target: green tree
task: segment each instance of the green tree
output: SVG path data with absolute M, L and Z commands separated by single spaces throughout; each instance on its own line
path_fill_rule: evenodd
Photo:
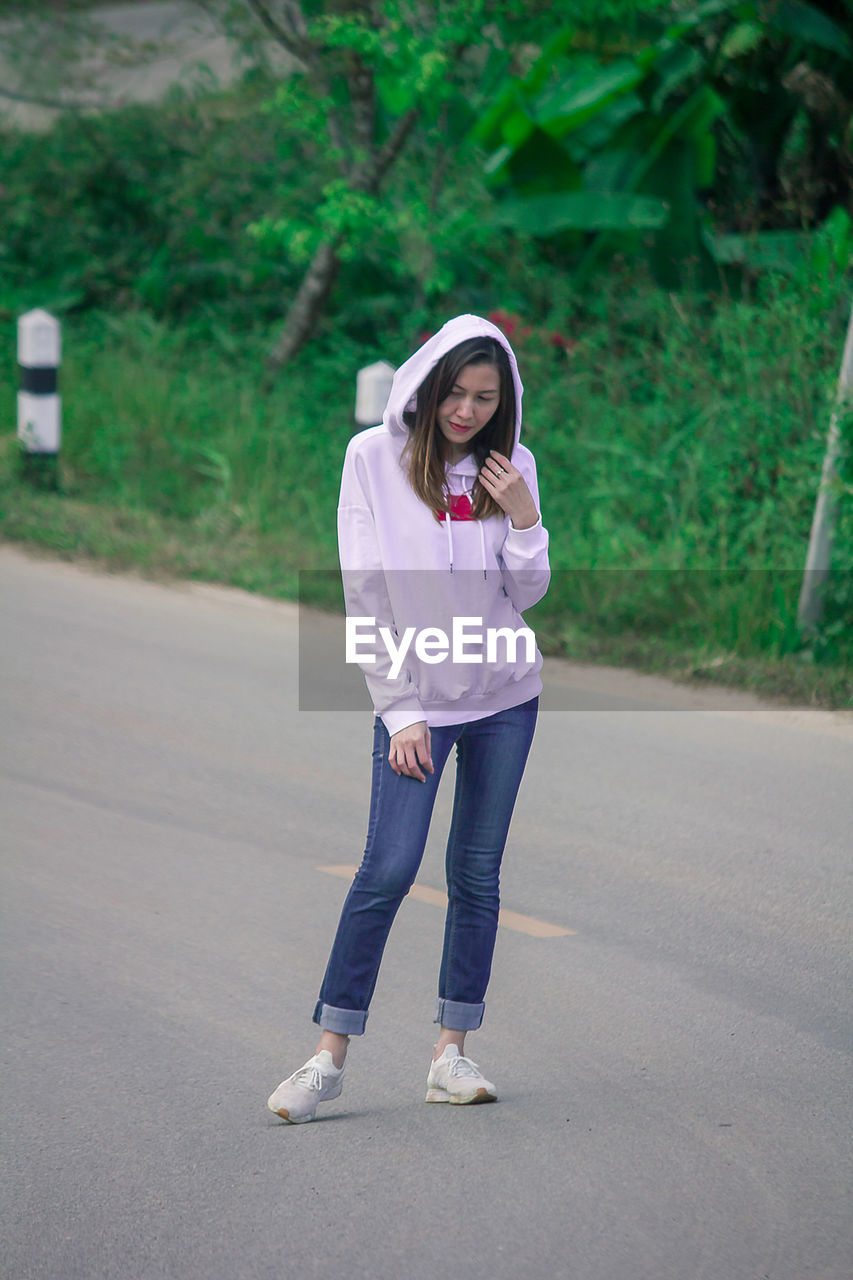
M 486 167 L 497 201 L 495 223 L 558 242 L 583 279 L 610 251 L 647 245 L 658 280 L 670 288 L 691 281 L 715 283 L 720 263 L 793 264 L 801 253 L 803 235 L 831 217 L 839 258 L 850 249 L 850 208 L 853 201 L 853 42 L 837 12 L 850 6 L 837 0 L 707 0 L 699 4 L 673 4 L 648 19 L 630 42 L 612 32 L 590 46 L 571 22 L 556 34 L 527 75 L 510 79 L 480 120 L 476 136 L 491 151 Z
M 517 68 L 516 49 L 522 39 L 536 41 L 548 25 L 550 8 L 543 0 L 438 0 L 429 4 L 398 0 L 205 0 L 204 9 L 219 16 L 230 36 L 260 54 L 260 39 L 274 42 L 295 59 L 296 67 L 275 96 L 274 107 L 304 122 L 306 141 L 322 179 L 316 212 L 310 223 L 277 217 L 275 211 L 254 226 L 255 235 L 278 239 L 283 251 L 304 263 L 304 274 L 268 356 L 270 376 L 285 365 L 313 331 L 335 279 L 338 267 L 375 228 L 387 225 L 389 213 L 383 197 L 383 185 L 418 129 L 448 129 L 448 113 L 458 108 L 464 117 L 463 135 L 473 121 L 470 104 L 494 89 L 507 72 Z

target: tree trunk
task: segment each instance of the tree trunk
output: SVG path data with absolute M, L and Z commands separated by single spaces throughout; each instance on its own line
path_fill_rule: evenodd
M 269 385 L 275 373 L 286 365 L 312 333 L 334 280 L 338 264 L 337 252 L 339 240 L 322 242 L 319 246 L 290 307 L 283 328 L 267 358 L 267 371 L 265 385 Z
M 282 369 L 312 334 L 333 284 L 338 264 L 338 251 L 342 236 L 332 241 L 325 241 L 319 246 L 287 314 L 283 327 L 267 358 L 267 369 L 263 384 L 265 390 L 269 389 L 276 373 Z M 384 177 L 400 155 L 419 115 L 418 108 L 411 108 L 404 116 L 400 117 L 392 134 L 383 147 L 370 158 L 361 170 L 349 176 L 353 189 L 376 195 Z

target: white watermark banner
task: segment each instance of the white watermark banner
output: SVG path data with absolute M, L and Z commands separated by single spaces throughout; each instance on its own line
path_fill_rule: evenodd
M 392 627 L 379 625 L 375 616 L 349 617 L 345 621 L 345 659 L 348 664 L 377 664 L 377 647 L 382 647 L 391 661 L 385 677 L 396 681 L 408 656 L 413 655 L 417 662 L 431 665 L 449 661 L 455 664 L 488 664 L 496 666 L 516 663 L 519 645 L 523 643 L 525 663 L 530 667 L 536 662 L 536 643 L 533 631 L 526 627 L 485 627 L 481 617 L 454 616 L 450 635 L 440 627 L 406 627 L 399 637 Z

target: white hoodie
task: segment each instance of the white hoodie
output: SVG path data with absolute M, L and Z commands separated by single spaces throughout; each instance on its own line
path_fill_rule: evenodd
M 415 406 L 416 391 L 438 360 L 459 343 L 473 337 L 490 337 L 499 341 L 508 354 L 516 392 L 517 416 L 512 463 L 523 475 L 538 509 L 539 499 L 534 456 L 520 441 L 522 387 L 514 354 L 504 334 L 486 319 L 466 314 L 448 322 L 396 371 L 382 424 L 358 433 L 349 442 L 344 463 L 338 512 L 339 551 L 348 619 L 375 619 L 375 627 L 360 622 L 358 655 L 376 711 L 391 734 L 421 720 L 431 727 L 473 721 L 525 702 L 541 693 L 541 655 L 531 638 L 528 646 L 521 636 L 514 653 L 500 637 L 490 660 L 485 640 L 490 629 L 508 628 L 515 633 L 526 626 L 520 614 L 543 597 L 549 584 L 548 535 L 541 522 L 526 530 L 513 529 L 508 516 L 476 520 L 440 520 L 417 496 L 409 483 L 403 450 L 410 433 L 401 415 Z M 445 468 L 450 493 L 471 493 L 479 468 L 471 453 Z M 442 648 L 436 636 L 424 636 L 420 659 L 414 650 L 421 631 L 437 627 L 450 639 L 461 618 L 467 618 L 465 649 L 437 661 Z M 410 627 L 408 652 L 395 664 L 378 632 L 383 625 L 392 633 L 395 650 Z

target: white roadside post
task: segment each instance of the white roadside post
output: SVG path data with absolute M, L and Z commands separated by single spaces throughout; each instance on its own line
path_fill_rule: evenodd
M 44 310 L 37 309 L 20 316 L 17 327 L 17 354 L 19 369 L 19 388 L 17 400 L 18 436 L 22 450 L 22 470 L 25 478 L 42 487 L 58 489 L 58 459 L 60 444 L 60 399 L 57 379 L 61 356 L 60 324 L 57 319 Z
M 819 624 L 823 609 L 823 589 L 830 570 L 838 503 L 837 488 L 837 472 L 844 448 L 840 425 L 841 416 L 853 408 L 853 309 L 852 307 L 841 365 L 835 408 L 831 417 L 820 485 L 811 528 L 810 539 L 798 608 L 798 623 L 801 633 L 806 634 L 815 630 Z
M 358 424 L 364 426 L 372 426 L 381 423 L 390 392 L 395 369 L 388 362 L 380 361 L 360 369 L 357 376 L 355 419 Z

